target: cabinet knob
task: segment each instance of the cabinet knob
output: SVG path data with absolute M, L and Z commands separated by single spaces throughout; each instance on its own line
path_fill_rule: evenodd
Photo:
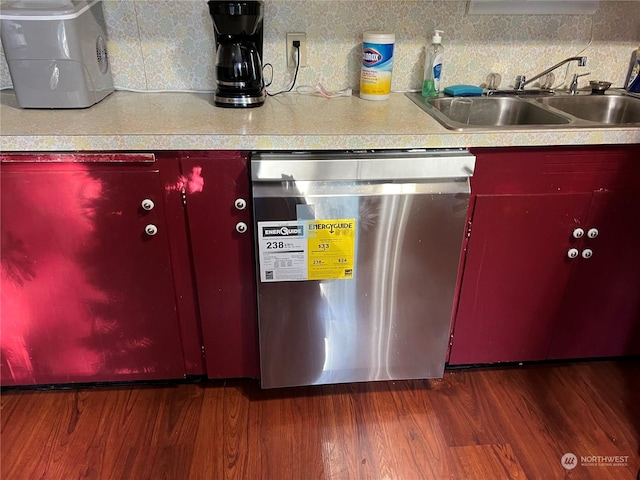
M 582 237 L 583 237 L 584 233 L 585 233 L 583 229 L 578 227 L 579 228 L 575 228 L 572 233 L 573 238 L 578 239 Z
M 152 224 L 147 224 L 144 229 L 145 233 L 149 236 L 154 236 L 158 233 L 158 229 L 156 225 Z
M 599 232 L 597 228 L 590 228 L 587 233 L 587 237 L 592 239 L 597 237 L 599 234 Z
M 144 199 L 141 203 L 142 208 L 146 211 L 151 211 L 155 206 L 154 202 L 150 199 L 146 198 L 148 199 Z
M 567 254 L 568 258 L 573 259 L 578 257 L 579 256 L 579 252 L 578 249 L 574 248 L 572 248 L 568 250 Z
M 236 231 L 241 234 L 246 232 L 248 229 L 248 227 L 246 223 L 244 222 L 238 222 L 235 227 Z
M 582 251 L 582 256 L 584 259 L 588 259 L 592 257 L 593 253 L 593 252 L 591 249 L 587 248 Z
M 241 198 L 239 198 L 235 200 L 234 205 L 237 210 L 244 210 L 247 206 L 247 201 Z

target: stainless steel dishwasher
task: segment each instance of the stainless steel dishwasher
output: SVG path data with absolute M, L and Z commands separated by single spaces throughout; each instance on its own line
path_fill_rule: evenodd
M 470 192 L 469 181 L 475 167 L 475 157 L 464 149 L 449 150 L 257 153 L 251 160 L 256 249 L 261 371 L 262 388 L 364 381 L 439 377 L 443 375 L 457 275 Z

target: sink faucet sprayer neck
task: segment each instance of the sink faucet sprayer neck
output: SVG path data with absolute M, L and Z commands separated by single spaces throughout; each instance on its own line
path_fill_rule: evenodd
M 515 86 L 516 90 L 523 90 L 526 85 L 553 71 L 561 66 L 566 64 L 572 61 L 576 61 L 579 66 L 585 66 L 587 62 L 587 57 L 581 56 L 576 56 L 565 59 L 531 78 L 527 80 L 524 75 L 519 75 L 516 77 Z

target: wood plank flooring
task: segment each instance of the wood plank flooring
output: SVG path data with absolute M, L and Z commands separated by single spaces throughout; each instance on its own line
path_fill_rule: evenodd
M 263 391 L 255 380 L 143 386 L 137 385 L 41 391 L 8 389 L 1 393 L 1 476 L 2 480 L 61 479 L 265 479 L 269 480 L 356 479 L 533 479 L 588 479 L 635 480 L 640 464 L 640 359 L 447 371 L 444 379 L 309 387 Z M 561 465 L 561 457 L 568 452 L 576 455 L 575 468 L 568 470 Z M 612 460 L 591 457 L 617 456 L 622 466 L 602 465 Z

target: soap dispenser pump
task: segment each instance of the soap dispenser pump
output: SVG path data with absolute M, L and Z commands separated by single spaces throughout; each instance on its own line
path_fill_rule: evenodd
M 444 49 L 442 45 L 442 39 L 441 34 L 445 32 L 441 30 L 435 30 L 432 39 L 432 43 L 428 46 L 426 50 L 424 74 L 422 92 L 422 97 L 433 97 L 439 94 L 441 87 L 442 70 Z

